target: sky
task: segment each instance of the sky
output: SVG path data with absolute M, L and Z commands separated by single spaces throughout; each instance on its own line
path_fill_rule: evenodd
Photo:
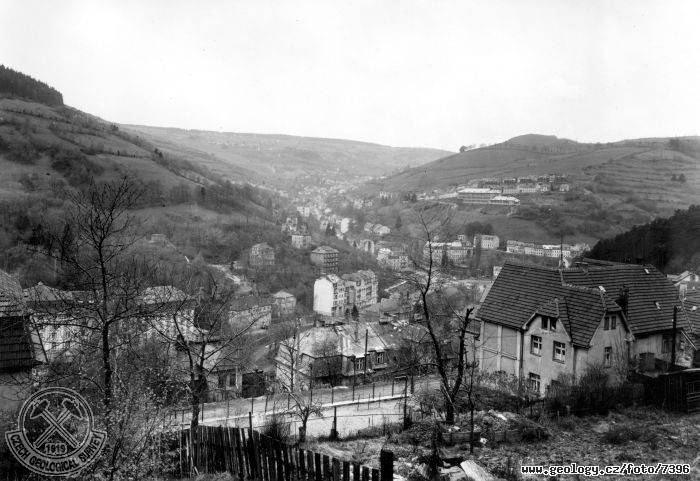
M 647 0 L 490 0 L 478 1 L 424 0 L 298 0 L 136 0 L 0 0 L 0 63 L 44 81 L 63 93 L 64 103 L 112 122 L 232 132 L 272 133 L 352 139 L 397 146 L 432 147 L 455 151 L 462 145 L 500 142 L 526 132 L 553 135 L 585 142 L 604 142 L 638 137 L 699 135 L 700 127 L 700 2 Z

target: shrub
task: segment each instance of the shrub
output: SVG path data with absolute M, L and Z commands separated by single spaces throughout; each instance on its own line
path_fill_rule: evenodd
M 549 434 L 546 429 L 541 426 L 535 425 L 524 427 L 521 433 L 522 439 L 525 442 L 535 442 L 547 440 L 549 438 Z
M 274 440 L 282 442 L 286 441 L 290 434 L 290 424 L 286 422 L 283 415 L 279 414 L 274 414 L 269 417 L 267 423 L 266 422 L 261 433 Z
M 618 426 L 611 429 L 603 435 L 603 441 L 608 443 L 617 445 L 624 444 L 630 441 L 636 441 L 642 436 L 642 432 L 640 429 L 628 426 Z

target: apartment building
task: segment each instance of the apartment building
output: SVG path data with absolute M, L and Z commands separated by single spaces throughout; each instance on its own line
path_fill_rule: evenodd
M 317 270 L 322 274 L 332 274 L 338 272 L 338 262 L 339 254 L 337 250 L 329 246 L 320 246 L 312 251 L 310 255 L 310 260 L 312 264 L 316 266 Z

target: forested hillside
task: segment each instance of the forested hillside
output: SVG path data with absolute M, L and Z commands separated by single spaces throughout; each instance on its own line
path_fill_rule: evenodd
M 63 98 L 60 92 L 46 84 L 20 72 L 15 71 L 0 64 L 0 95 L 16 97 L 37 102 L 51 106 L 59 106 L 63 105 Z
M 596 244 L 590 253 L 590 257 L 597 259 L 622 262 L 643 263 L 650 263 L 666 273 L 677 273 L 687 269 L 696 270 L 700 268 L 700 206 L 694 205 L 686 210 L 679 210 L 669 218 L 659 218 L 650 223 L 634 227 L 629 231 L 609 239 L 603 239 Z
M 183 239 L 181 254 L 193 257 L 203 251 L 219 258 L 230 251 L 231 242 L 220 230 L 233 231 L 241 225 L 273 226 L 272 213 L 275 201 L 274 193 L 247 185 L 248 177 L 231 172 L 225 181 L 183 154 L 161 150 L 139 135 L 122 131 L 118 126 L 64 105 L 60 92 L 23 74 L 0 67 L 0 269 L 20 273 L 20 279 L 36 282 L 41 279 L 41 267 L 32 251 L 41 246 L 48 231 L 63 218 L 66 205 L 71 197 L 84 191 L 93 183 L 115 182 L 127 177 L 141 193 L 134 211 L 145 220 L 140 235 L 165 231 L 173 221 Z M 215 216 L 219 232 L 210 231 L 210 216 Z M 243 242 L 237 249 L 245 249 Z

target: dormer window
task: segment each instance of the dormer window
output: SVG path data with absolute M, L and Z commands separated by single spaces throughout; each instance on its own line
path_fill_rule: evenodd
M 543 316 L 542 319 L 542 324 L 541 326 L 543 330 L 556 331 L 556 321 L 558 321 L 554 318 L 547 317 Z
M 616 321 L 617 317 L 614 315 L 607 315 L 606 317 L 605 315 L 604 326 L 604 330 L 615 330 L 616 328 Z

